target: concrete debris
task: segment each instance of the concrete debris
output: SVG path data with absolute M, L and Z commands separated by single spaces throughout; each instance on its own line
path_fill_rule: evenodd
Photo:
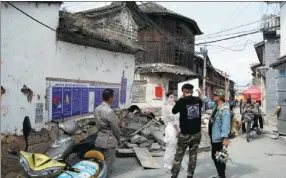
M 156 132 L 152 132 L 152 135 L 156 141 L 160 143 L 161 145 L 165 145 L 164 140 L 164 132 L 162 131 L 154 131 Z
M 138 147 L 138 145 L 136 144 L 134 144 L 126 142 L 127 143 L 125 143 L 128 148 Z
M 145 148 L 148 147 L 152 144 L 151 141 L 147 141 L 142 143 L 138 146 L 141 148 Z
M 160 150 L 161 146 L 160 147 L 159 143 L 152 143 L 150 150 L 152 151 L 155 150 Z
M 126 122 L 125 126 L 121 130 L 121 136 L 125 138 L 121 140 L 119 148 L 116 154 L 119 157 L 137 157 L 140 161 L 143 167 L 158 167 L 150 160 L 153 160 L 152 156 L 164 156 L 164 150 L 165 146 L 164 139 L 164 132 L 165 126 L 160 122 L 150 115 L 144 113 L 134 114 L 132 118 L 128 113 L 124 113 L 126 116 L 119 117 L 121 122 Z M 137 153 L 135 153 L 134 149 L 137 149 Z M 150 161 L 144 161 L 145 158 Z M 154 150 L 157 152 L 153 154 Z
M 130 139 L 131 141 L 131 143 L 135 144 L 139 142 L 141 140 L 141 136 L 137 135 L 135 135 Z
M 151 132 L 149 128 L 147 128 L 143 129 L 140 133 L 141 134 L 145 137 L 150 137 L 151 136 Z
M 141 135 L 139 143 L 142 143 L 148 141 L 148 139 L 146 137 L 142 136 Z

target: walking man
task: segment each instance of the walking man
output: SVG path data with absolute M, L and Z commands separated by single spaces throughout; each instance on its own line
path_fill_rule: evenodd
M 214 95 L 214 101 L 211 100 L 202 94 L 201 90 L 198 90 L 199 95 L 202 97 L 203 101 L 208 107 L 213 109 L 213 112 L 209 122 L 209 133 L 211 140 L 212 151 L 211 152 L 211 156 L 213 160 L 218 173 L 219 174 L 215 177 L 212 178 L 225 178 L 225 176 L 226 164 L 222 162 L 217 161 L 216 158 L 215 154 L 223 149 L 223 147 L 227 147 L 229 143 L 229 136 L 231 129 L 231 114 L 230 110 L 229 105 L 225 100 L 224 90 L 220 89 L 218 89 L 213 93 Z
M 192 96 L 194 87 L 190 84 L 184 84 L 182 87 L 183 96 L 179 99 L 172 110 L 173 114 L 181 113 L 179 118 L 180 126 L 180 132 L 178 138 L 177 144 L 177 148 L 175 156 L 172 171 L 171 169 L 172 174 L 172 178 L 177 178 L 179 174 L 182 160 L 188 146 L 189 148 L 189 164 L 187 174 L 187 178 L 193 178 L 196 166 L 197 156 L 197 150 L 199 146 L 201 138 L 201 116 L 202 100 L 198 97 Z
M 112 109 L 111 106 L 114 100 L 114 91 L 111 89 L 105 89 L 103 92 L 103 101 L 101 105 L 96 108 L 94 113 L 98 129 L 99 130 L 97 138 L 95 142 L 95 147 L 98 148 L 103 153 L 107 167 L 107 177 L 110 177 L 112 170 L 113 163 L 115 162 L 116 158 L 116 149 L 120 140 L 120 136 L 119 121 L 115 113 Z

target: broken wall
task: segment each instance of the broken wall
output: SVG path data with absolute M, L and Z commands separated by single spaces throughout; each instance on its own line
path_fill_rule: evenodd
M 45 126 L 45 122 L 49 121 L 46 107 L 46 77 L 96 81 L 115 83 L 121 83 L 121 78 L 124 72 L 127 82 L 127 102 L 119 107 L 126 107 L 130 105 L 130 90 L 134 75 L 134 67 L 135 59 L 134 55 L 119 53 L 57 41 L 56 36 L 56 32 L 36 22 L 10 6 L 6 7 L 4 3 L 1 3 L 1 47 L 2 51 L 1 56 L 1 60 L 3 61 L 1 73 L 1 85 L 5 89 L 5 93 L 1 98 L 1 133 L 6 134 L 13 134 L 22 135 L 22 122 L 25 116 L 30 117 L 32 127 L 38 131 Z M 59 13 L 59 4 L 44 4 L 40 3 L 35 9 L 35 3 L 19 2 L 13 2 L 17 7 L 54 29 L 58 27 Z M 35 123 L 36 113 L 36 108 L 39 115 L 43 114 L 43 119 L 41 123 Z M 40 106 L 44 105 L 42 112 Z

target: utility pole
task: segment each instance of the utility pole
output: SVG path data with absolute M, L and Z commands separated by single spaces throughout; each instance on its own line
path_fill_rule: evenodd
M 204 61 L 203 68 L 203 90 L 205 97 L 206 95 L 206 80 L 207 76 L 206 78 L 207 72 L 207 67 L 206 69 L 207 63 L 207 57 L 208 53 L 207 48 L 205 45 L 203 49 L 203 47 L 200 48 L 200 50 L 203 56 Z

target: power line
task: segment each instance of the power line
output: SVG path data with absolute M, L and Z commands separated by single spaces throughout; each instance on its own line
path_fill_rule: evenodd
M 216 32 L 211 34 L 209 34 L 205 36 L 202 37 L 204 38 L 210 36 L 211 36 L 225 32 L 229 31 L 243 27 L 248 26 L 259 22 L 263 22 L 262 21 L 270 19 L 272 17 L 267 17 L 269 18 L 263 19 L 256 21 L 241 25 L 230 28 L 225 30 Z M 201 38 L 196 39 L 198 40 Z
M 252 29 L 254 30 L 246 31 L 241 31 L 233 33 L 231 33 L 220 35 L 209 37 L 199 39 L 199 40 L 208 39 L 220 37 L 225 36 L 234 35 L 238 34 L 251 32 L 255 30 L 260 30 L 258 29 Z
M 232 18 L 239 8 L 239 7 L 242 3 L 241 1 L 237 6 L 234 12 L 233 13 L 223 25 L 221 29 L 220 30 L 220 31 L 223 30 L 228 21 Z
M 243 34 L 242 34 L 235 36 L 221 39 L 217 40 L 210 41 L 194 44 L 196 45 L 200 45 L 205 44 L 218 42 L 232 39 L 245 36 L 261 32 L 262 31 L 258 30 L 256 31 L 251 32 Z M 274 26 L 270 28 L 266 29 L 268 30 L 273 29 L 281 26 L 279 26 L 278 24 L 278 26 Z
M 247 6 L 241 11 L 240 12 L 236 18 L 231 22 L 231 24 L 240 17 L 241 14 L 249 7 L 252 2 L 249 2 Z
M 36 19 L 31 16 L 20 9 L 9 2 L 5 2 L 22 13 L 33 20 L 46 27 L 53 31 L 57 31 L 51 27 Z

